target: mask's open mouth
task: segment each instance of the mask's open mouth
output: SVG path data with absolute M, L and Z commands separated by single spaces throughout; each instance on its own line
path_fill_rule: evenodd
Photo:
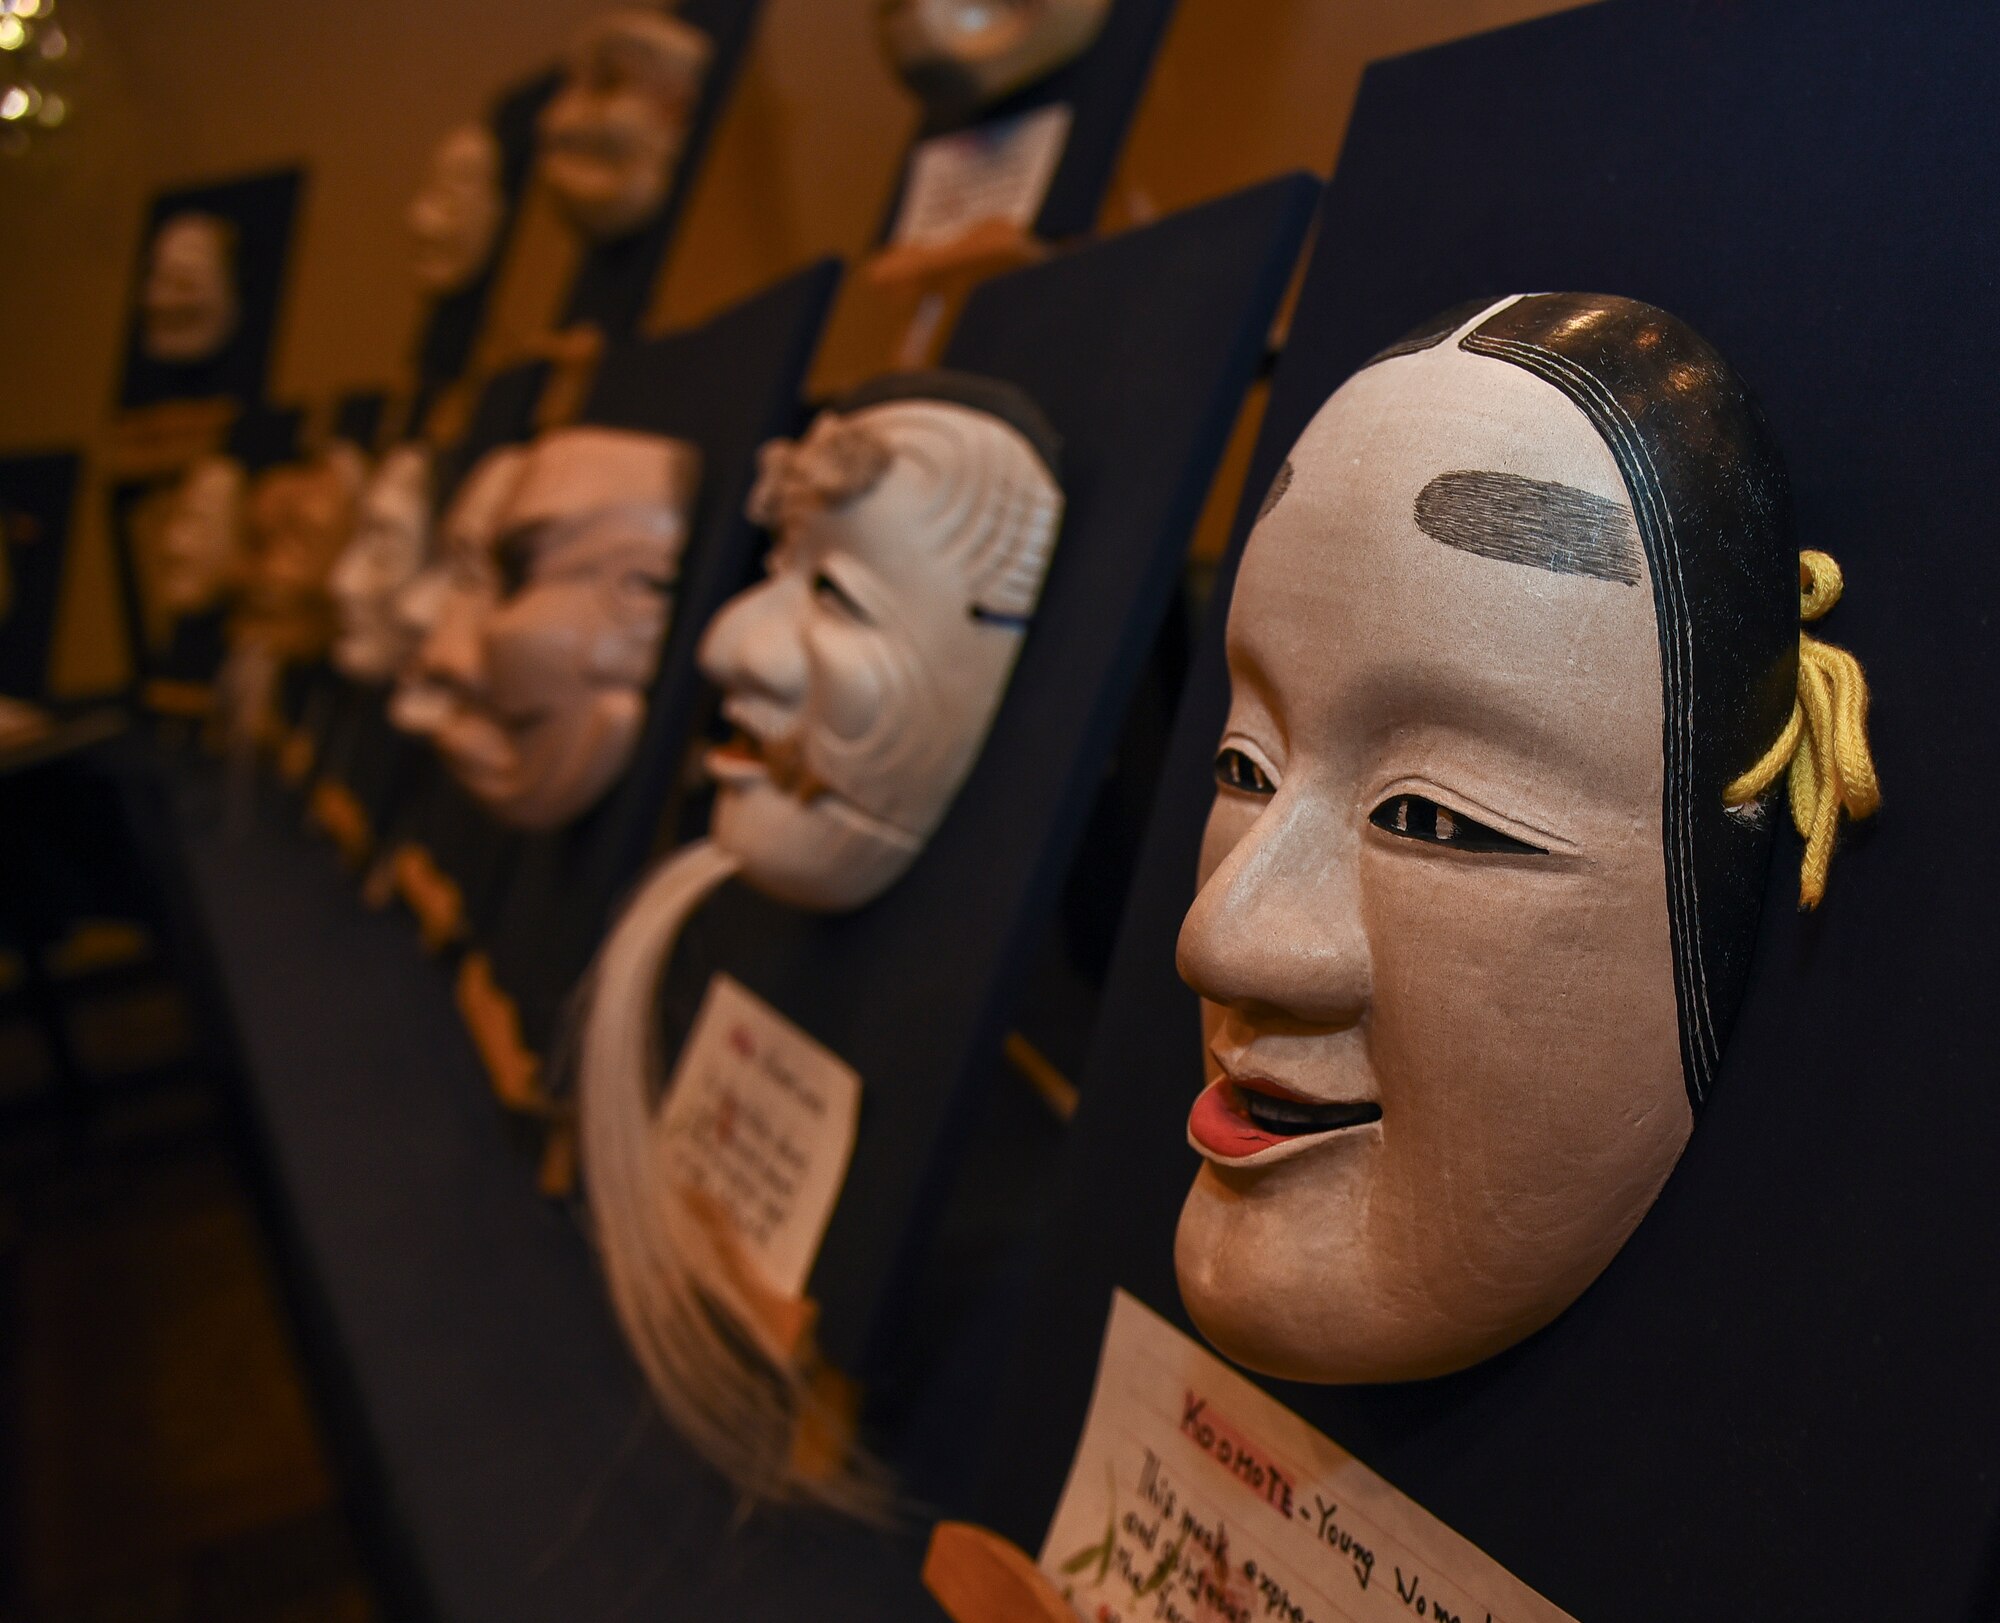
M 1289 1150 L 1382 1120 L 1381 1106 L 1374 1100 L 1331 1101 L 1313 1100 L 1261 1081 L 1238 1083 L 1223 1078 L 1210 1085 L 1198 1098 L 1190 1114 L 1188 1132 L 1191 1145 L 1208 1159 L 1238 1165 L 1277 1149 Z
M 718 785 L 725 787 L 767 780 L 779 789 L 807 802 L 815 798 L 827 788 L 804 763 L 802 749 L 793 739 L 764 740 L 739 726 L 730 741 L 712 748 L 705 757 L 706 770 Z

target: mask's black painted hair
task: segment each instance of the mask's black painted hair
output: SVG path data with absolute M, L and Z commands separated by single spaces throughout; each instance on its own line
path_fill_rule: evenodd
M 1037 405 L 1022 389 L 1003 381 L 950 370 L 936 369 L 880 375 L 830 403 L 829 409 L 840 414 L 901 400 L 932 400 L 963 406 L 998 418 L 1020 433 L 1057 483 L 1061 484 L 1061 438 Z
M 1799 630 L 1799 575 L 1788 479 L 1761 409 L 1722 357 L 1683 322 L 1649 305 L 1616 296 L 1562 293 L 1523 296 L 1496 310 L 1458 339 L 1461 350 L 1524 368 L 1560 391 L 1580 409 L 1612 452 L 1628 489 L 1652 580 L 1662 669 L 1664 765 L 1663 837 L 1671 935 L 1685 1081 L 1697 1106 L 1708 1093 L 1747 980 L 1771 848 L 1770 821 L 1726 810 L 1723 788 L 1762 756 L 1786 725 L 1794 702 Z M 1375 357 L 1371 364 L 1435 347 L 1479 313 L 1474 304 L 1445 313 Z

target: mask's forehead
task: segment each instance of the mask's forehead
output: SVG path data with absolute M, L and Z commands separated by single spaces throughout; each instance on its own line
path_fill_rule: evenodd
M 1434 348 L 1378 363 L 1352 377 L 1318 412 L 1290 453 L 1290 482 L 1281 501 L 1357 517 L 1357 506 L 1414 525 L 1418 496 L 1440 476 L 1457 473 L 1495 474 L 1541 486 L 1560 486 L 1630 512 L 1630 497 L 1611 451 L 1579 410 L 1562 393 L 1523 369 L 1490 357 L 1468 354 L 1449 339 Z

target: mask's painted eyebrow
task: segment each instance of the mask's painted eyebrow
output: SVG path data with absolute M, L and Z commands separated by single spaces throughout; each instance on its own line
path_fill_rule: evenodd
M 1644 576 L 1643 550 L 1633 516 L 1627 505 L 1563 484 L 1492 471 L 1462 470 L 1439 474 L 1418 493 L 1414 506 L 1414 521 L 1424 533 L 1443 544 L 1481 556 L 1565 574 L 1576 574 L 1628 585 L 1637 585 Z

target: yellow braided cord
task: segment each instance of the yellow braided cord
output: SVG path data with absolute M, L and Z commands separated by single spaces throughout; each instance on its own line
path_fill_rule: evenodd
M 1725 803 L 1735 808 L 1756 800 L 1789 766 L 1789 797 L 1795 826 L 1807 843 L 1801 870 L 1801 908 L 1815 908 L 1824 895 L 1841 810 L 1855 821 L 1873 814 L 1880 805 L 1880 788 L 1866 733 L 1868 693 L 1862 666 L 1850 653 L 1801 633 L 1797 697 L 1784 731 L 1762 758 L 1724 790 Z M 1844 587 L 1841 572 L 1831 556 L 1811 550 L 1800 553 L 1801 620 L 1816 621 L 1837 603 Z

